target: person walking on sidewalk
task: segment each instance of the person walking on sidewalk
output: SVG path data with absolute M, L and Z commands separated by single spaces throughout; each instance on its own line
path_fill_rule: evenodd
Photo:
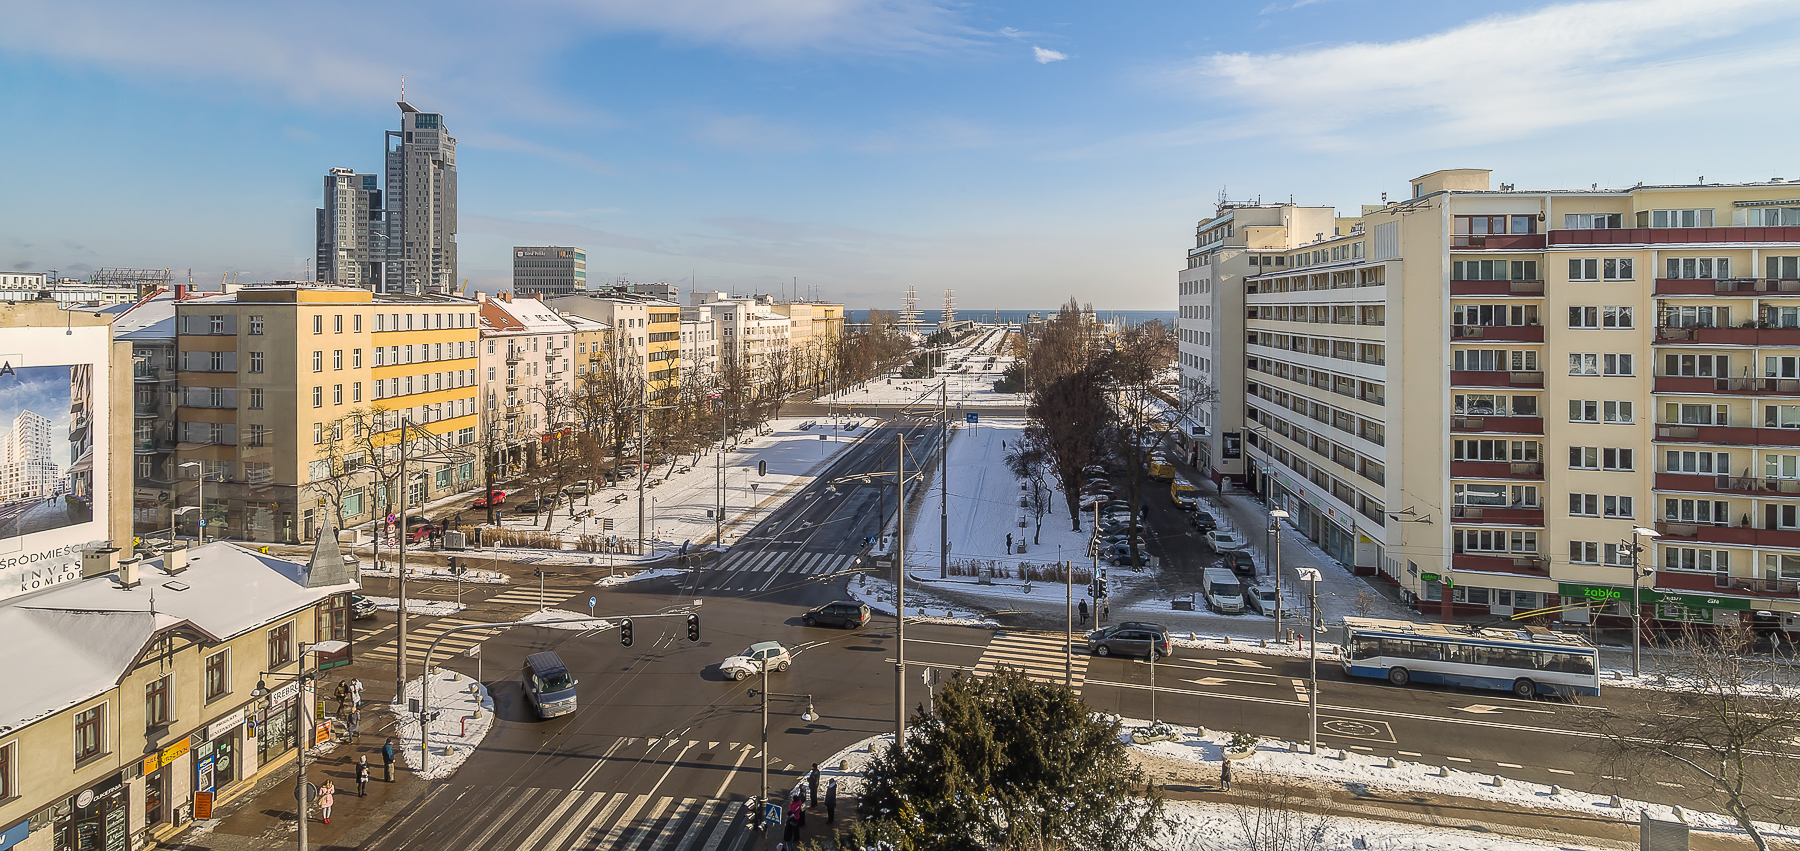
M 1222 763 L 1220 771 L 1220 786 L 1223 791 L 1229 792 L 1231 785 L 1231 760 L 1227 758 L 1222 758 Z
M 348 713 L 347 724 L 347 731 L 349 742 L 355 742 L 360 734 L 360 729 L 361 713 L 357 709 L 353 709 Z
M 348 681 L 340 681 L 335 692 L 338 703 L 337 715 L 343 715 L 350 700 L 351 691 L 350 686 Z
M 809 806 L 817 806 L 819 802 L 820 772 L 818 764 L 814 762 L 808 777 L 809 793 Z
M 389 737 L 382 748 L 382 753 L 384 762 L 385 780 L 391 784 L 394 780 L 394 772 L 395 750 L 392 737 Z
M 1086 600 L 1080 600 L 1078 608 L 1078 613 L 1080 624 L 1084 627 L 1089 617 L 1089 610 Z
M 825 804 L 828 824 L 835 822 L 835 810 L 837 791 L 837 780 L 834 778 L 827 783 L 825 799 Z
M 318 801 L 321 812 L 323 823 L 329 824 L 331 820 L 331 812 L 334 801 L 335 787 L 332 781 L 327 780 L 319 789 L 319 796 Z
M 369 780 L 370 772 L 367 762 L 367 755 L 361 755 L 356 768 L 356 775 L 357 793 L 359 797 L 366 797 L 366 787 Z
M 353 709 L 359 710 L 363 699 L 364 686 L 359 677 L 351 680 L 349 687 L 350 691 L 351 705 Z

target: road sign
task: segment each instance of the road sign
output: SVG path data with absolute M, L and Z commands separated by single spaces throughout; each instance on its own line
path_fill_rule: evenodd
M 202 518 L 199 522 L 199 526 L 203 528 L 207 525 L 206 519 Z
M 591 596 L 588 602 L 591 610 L 597 605 L 597 598 Z
M 766 476 L 767 465 L 766 460 L 759 460 L 758 465 L 758 476 Z
M 979 414 L 973 412 L 966 413 L 966 422 L 972 424 L 978 423 Z
M 781 805 L 776 803 L 765 803 L 764 812 L 764 823 L 768 825 L 780 824 L 783 819 L 783 809 Z
M 612 518 L 603 518 L 603 531 L 612 531 L 614 527 L 613 524 L 614 522 Z

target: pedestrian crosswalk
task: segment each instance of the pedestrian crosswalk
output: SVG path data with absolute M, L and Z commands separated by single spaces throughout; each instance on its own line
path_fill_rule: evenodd
M 1033 680 L 1048 683 L 1063 683 L 1067 669 L 1071 687 L 1078 692 L 1083 684 L 1089 657 L 1081 648 L 1072 651 L 1067 634 L 1058 632 L 1005 631 L 996 633 L 975 666 L 975 676 L 992 676 L 999 667 L 1006 666 L 1020 670 Z
M 435 640 L 456 627 L 491 622 L 487 619 L 467 619 L 456 617 L 449 617 L 410 627 L 408 631 L 407 657 L 410 664 L 421 664 L 427 651 Z M 471 646 L 479 644 L 497 632 L 497 630 L 469 630 L 449 635 L 439 642 L 433 657 L 434 662 L 462 653 Z M 393 661 L 397 655 L 398 633 L 396 629 L 384 643 L 371 647 L 362 647 L 358 653 L 359 661 L 382 663 Z
M 778 576 L 787 575 L 798 577 L 830 576 L 852 569 L 860 558 L 853 553 L 812 552 L 777 549 L 728 553 L 698 586 L 723 590 L 752 590 L 769 587 Z
M 708 798 L 558 789 L 440 784 L 434 787 L 418 802 L 377 830 L 361 847 L 375 851 L 409 851 L 414 848 L 435 851 L 571 851 L 593 849 L 615 851 L 746 851 L 756 836 L 742 798 Z
M 539 607 L 541 599 L 543 607 L 554 607 L 580 593 L 566 588 L 548 588 L 540 592 L 539 588 L 532 586 L 515 587 L 482 601 L 477 605 L 498 605 Z

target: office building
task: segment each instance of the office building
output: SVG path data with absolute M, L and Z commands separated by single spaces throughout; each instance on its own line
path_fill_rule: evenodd
M 1630 615 L 1634 546 L 1649 574 L 1635 603 L 1658 628 L 1740 621 L 1760 627 L 1800 627 L 1800 413 L 1800 338 L 1800 202 L 1785 181 L 1538 191 L 1491 185 L 1487 170 L 1456 169 L 1418 177 L 1403 200 L 1365 206 L 1359 216 L 1308 227 L 1252 254 L 1238 293 L 1246 319 L 1242 352 L 1214 349 L 1217 360 L 1242 359 L 1242 384 L 1219 383 L 1218 411 L 1241 410 L 1245 469 L 1236 479 L 1269 495 L 1311 539 L 1344 564 L 1385 577 L 1424 610 L 1503 615 L 1554 607 L 1564 622 Z M 1225 316 L 1224 296 L 1215 290 L 1212 306 Z
M 587 292 L 585 252 L 577 248 L 560 246 L 515 246 L 513 250 L 513 293 L 520 296 L 553 296 Z
M 388 288 L 413 293 L 455 293 L 459 287 L 457 272 L 457 209 L 456 140 L 450 136 L 440 114 L 422 112 L 401 100 L 401 130 L 386 132 L 386 173 L 388 252 Z
M 359 174 L 349 168 L 333 168 L 324 178 L 323 206 L 316 210 L 316 248 L 314 280 L 322 284 L 374 288 L 383 280 L 382 265 L 386 257 L 385 210 L 379 175 Z

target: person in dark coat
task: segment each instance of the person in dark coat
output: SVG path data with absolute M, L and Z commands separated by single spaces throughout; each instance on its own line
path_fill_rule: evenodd
M 364 755 L 359 758 L 357 765 L 355 777 L 357 788 L 357 793 L 359 797 L 366 796 L 366 787 L 369 780 L 370 772 L 367 762 L 367 757 Z
M 1085 600 L 1080 600 L 1078 607 L 1078 612 L 1080 624 L 1085 626 L 1089 616 L 1089 611 L 1088 606 Z
M 825 797 L 825 804 L 828 823 L 835 823 L 835 810 L 837 791 L 837 780 L 834 778 L 828 782 Z
M 395 750 L 392 737 L 389 737 L 385 743 L 382 749 L 386 782 L 394 782 L 394 774 Z
M 809 806 L 817 806 L 819 799 L 820 773 L 818 763 L 813 763 L 808 779 L 809 789 L 810 793 L 809 798 Z
M 1228 759 L 1223 759 L 1220 773 L 1220 784 L 1223 791 L 1230 792 L 1231 782 L 1231 761 Z

